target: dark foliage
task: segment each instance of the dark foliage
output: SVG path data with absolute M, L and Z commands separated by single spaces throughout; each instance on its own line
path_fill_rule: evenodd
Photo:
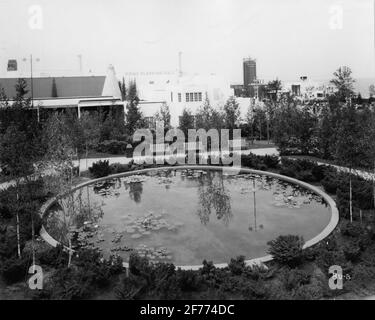
M 25 279 L 28 273 L 29 262 L 27 258 L 24 258 L 20 259 L 16 257 L 14 257 L 7 260 L 5 260 L 5 262 L 1 264 L 0 270 L 3 278 L 7 284 L 10 284 L 18 282 Z
M 282 265 L 286 265 L 292 267 L 297 265 L 302 262 L 303 255 L 302 248 L 304 243 L 303 238 L 298 236 L 292 235 L 286 235 L 284 236 L 280 236 L 274 240 L 268 242 L 269 248 L 269 253 L 273 256 L 274 260 Z
M 91 173 L 94 178 L 99 178 L 107 176 L 112 173 L 111 172 L 108 159 L 103 161 L 101 159 L 100 161 L 93 163 L 92 167 L 89 168 L 90 175 Z
M 106 140 L 104 141 L 99 143 L 96 149 L 99 152 L 113 154 L 117 155 L 126 153 L 127 145 L 129 144 L 125 141 L 113 140 Z

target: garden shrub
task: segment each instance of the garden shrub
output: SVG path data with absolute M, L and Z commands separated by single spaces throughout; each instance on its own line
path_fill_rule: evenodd
M 253 300 L 264 300 L 269 298 L 269 291 L 266 287 L 263 281 L 250 280 L 246 281 L 243 289 L 242 290 L 242 296 L 244 299 Z
M 270 155 L 261 156 L 250 153 L 251 154 L 245 155 L 241 155 L 241 165 L 244 167 L 253 168 L 253 169 L 265 171 L 271 168 L 275 169 L 279 167 L 279 158 L 278 156 Z
M 3 262 L 1 268 L 1 273 L 3 278 L 7 284 L 12 284 L 20 281 L 25 279 L 26 274 L 27 275 L 29 264 L 29 262 L 27 258 L 22 258 L 15 257 L 8 259 Z
M 375 277 L 375 267 L 366 265 L 365 263 L 359 263 L 354 267 L 352 273 L 351 271 L 351 276 L 350 281 L 344 281 L 344 288 L 345 288 L 349 290 L 355 290 L 360 287 L 366 287 L 374 281 Z
M 318 266 L 324 271 L 327 276 L 328 272 L 330 266 L 335 265 L 340 265 L 346 273 L 351 272 L 352 266 L 351 262 L 346 260 L 344 253 L 341 247 L 343 247 L 337 243 L 336 239 L 332 237 L 326 241 L 320 242 L 316 247 L 317 252 L 317 256 L 315 261 Z
M 276 268 L 272 267 L 267 268 L 262 265 L 252 265 L 254 266 L 249 266 L 245 268 L 244 273 L 244 277 L 245 275 L 247 279 L 248 278 L 255 280 L 266 280 L 272 278 L 275 274 L 277 270 Z
M 130 300 L 139 299 L 143 296 L 142 295 L 147 287 L 147 282 L 144 278 L 137 276 L 133 274 L 130 274 L 129 277 L 123 277 L 120 282 L 119 285 L 117 285 L 115 289 L 116 297 L 121 300 Z
M 311 172 L 314 177 L 315 181 L 320 181 L 324 178 L 327 171 L 327 166 L 323 165 L 319 165 L 317 164 L 312 168 Z
M 109 260 L 103 259 L 101 254 L 98 250 L 92 249 L 83 249 L 78 252 L 79 259 L 75 263 L 76 266 L 86 270 L 88 274 L 93 276 L 92 282 L 90 283 L 94 284 L 100 288 L 103 288 L 109 285 L 111 280 L 111 277 L 122 272 L 123 269 L 122 264 L 122 260 L 120 257 L 116 257 L 110 256 Z
M 336 194 L 337 188 L 340 186 L 341 182 L 337 174 L 332 172 L 326 172 L 325 177 L 321 180 L 321 184 L 322 184 L 326 192 L 332 194 Z
M 245 262 L 245 258 L 244 256 L 240 256 L 235 259 L 231 258 L 230 263 L 229 261 L 228 267 L 230 271 L 233 275 L 240 275 L 244 272 L 246 267 Z
M 49 284 L 46 289 L 51 299 L 65 299 L 69 300 L 74 299 L 85 299 L 89 298 L 94 294 L 96 290 L 106 288 L 114 280 L 113 276 L 120 274 L 123 270 L 122 265 L 122 260 L 118 258 L 111 258 L 108 260 L 103 259 L 101 254 L 96 249 L 83 249 L 77 252 L 77 257 L 73 258 L 71 266 L 68 269 L 67 265 L 62 265 L 56 270 L 48 283 Z M 57 251 L 50 255 L 62 253 L 57 250 Z
M 0 263 L 2 259 L 3 260 L 8 259 L 15 255 L 17 251 L 17 237 L 15 227 L 11 226 L 1 226 L 0 224 Z
M 129 271 L 133 274 L 137 276 L 143 275 L 151 273 L 152 267 L 149 262 L 149 261 L 146 257 L 142 257 L 135 253 L 131 253 L 129 259 Z
M 64 251 L 63 246 L 60 245 L 56 247 L 52 247 L 47 251 L 37 255 L 37 260 L 38 260 L 40 264 L 56 268 L 58 268 L 69 265 L 68 264 L 68 259 L 69 255 L 68 252 Z
M 288 176 L 294 178 L 296 178 L 296 174 L 294 170 L 293 172 L 293 169 L 286 167 L 288 168 L 283 168 L 285 167 L 281 168 L 280 173 L 282 175 Z
M 179 285 L 178 279 L 175 273 L 173 271 L 173 274 L 168 274 L 161 278 L 156 281 L 156 285 L 154 293 L 154 296 L 158 298 L 158 299 L 167 300 L 172 300 L 181 299 L 182 295 L 182 293 L 181 289 Z
M 299 236 L 293 235 L 286 235 L 284 236 L 280 236 L 274 240 L 268 242 L 269 248 L 268 252 L 273 256 L 274 260 L 282 265 L 286 265 L 292 267 L 297 265 L 302 262 L 303 253 L 302 249 L 304 242 L 303 238 Z
M 268 294 L 268 299 L 273 300 L 290 300 L 293 298 L 291 293 L 285 289 L 284 285 L 280 282 L 279 281 L 277 282 L 272 282 L 267 286 Z
M 277 169 L 279 167 L 279 163 L 280 161 L 278 156 L 274 155 L 267 155 L 263 156 L 263 162 L 268 168 Z
M 314 176 L 310 170 L 303 170 L 298 173 L 296 177 L 299 181 L 300 180 L 307 182 L 315 182 L 316 180 Z
M 110 165 L 110 170 L 111 174 L 123 173 L 131 170 L 132 164 L 134 163 L 130 162 L 132 163 L 124 164 L 118 163 L 114 163 Z
M 117 155 L 120 154 L 125 154 L 127 147 L 128 143 L 124 141 L 114 140 L 106 140 L 104 141 L 99 143 L 96 149 L 99 152 L 113 154 Z
M 202 267 L 200 270 L 200 272 L 204 279 L 210 281 L 210 280 L 214 280 L 215 276 L 216 268 L 213 263 L 212 261 L 208 261 L 204 260 L 203 263 Z
M 282 161 L 280 170 L 280 174 L 286 175 L 303 181 L 310 182 L 314 182 L 321 181 L 325 175 L 327 168 L 323 165 L 319 165 L 314 161 L 303 159 L 296 159 L 282 158 Z
M 283 284 L 284 284 L 286 290 L 291 291 L 296 289 L 300 286 L 302 285 L 309 284 L 310 282 L 311 277 L 311 273 L 308 272 L 303 270 L 297 269 L 290 269 L 292 270 L 285 269 L 282 275 Z
M 176 274 L 177 276 L 177 281 L 181 290 L 181 291 L 185 292 L 194 291 L 198 291 L 202 283 L 200 277 L 199 277 L 197 272 L 192 270 L 183 270 L 179 269 Z
M 343 251 L 346 259 L 352 262 L 356 262 L 360 258 L 361 254 L 361 249 L 356 240 L 356 242 L 352 241 L 349 241 L 343 245 Z
M 94 178 L 99 178 L 107 176 L 112 173 L 111 172 L 109 164 L 109 160 L 103 160 L 105 161 L 100 160 L 100 161 L 93 163 L 92 167 L 89 168 L 89 172 L 93 175 Z
M 362 263 L 366 265 L 371 267 L 375 267 L 375 246 L 373 242 L 370 245 L 365 248 L 362 254 Z
M 294 295 L 294 299 L 299 300 L 318 300 L 322 298 L 323 296 L 323 288 L 316 284 L 308 284 L 298 287 Z
M 340 227 L 341 231 L 341 234 L 348 237 L 352 237 L 357 238 L 361 236 L 364 232 L 366 232 L 365 228 L 358 222 L 354 221 L 353 222 L 347 221 L 343 221 Z
M 73 266 L 69 268 L 68 267 L 57 269 L 50 281 L 51 287 L 48 288 L 50 298 L 54 300 L 70 300 L 87 299 L 91 297 L 94 292 L 92 286 L 92 281 L 95 279 L 93 274 L 84 269 L 80 268 L 76 268 Z
M 254 168 L 254 169 L 258 168 L 259 164 L 259 159 L 254 154 L 250 153 L 249 155 L 241 155 L 241 165 L 244 167 Z
M 11 198 L 13 198 L 11 191 L 10 192 L 9 188 L 5 190 L 0 190 L 0 218 L 3 219 L 7 220 L 12 218 L 13 216 L 13 211 L 11 207 Z

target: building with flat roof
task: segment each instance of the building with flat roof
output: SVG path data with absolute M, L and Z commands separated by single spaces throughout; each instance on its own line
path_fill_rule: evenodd
M 171 117 L 171 125 L 175 127 L 179 127 L 179 118 L 182 114 L 184 108 L 188 109 L 194 114 L 203 103 L 207 95 L 212 107 L 218 108 L 222 107 L 230 96 L 233 95 L 233 91 L 230 87 L 230 83 L 220 76 L 213 74 L 206 75 L 198 74 L 188 74 L 177 71 L 169 73 L 146 73 L 125 75 L 126 80 L 136 80 L 140 100 L 139 104 L 146 119 L 150 122 L 163 103 L 165 103 L 169 106 Z

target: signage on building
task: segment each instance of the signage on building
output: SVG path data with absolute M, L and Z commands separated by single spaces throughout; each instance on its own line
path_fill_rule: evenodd
M 17 60 L 13 59 L 9 59 L 11 60 L 8 60 L 7 71 L 17 71 Z

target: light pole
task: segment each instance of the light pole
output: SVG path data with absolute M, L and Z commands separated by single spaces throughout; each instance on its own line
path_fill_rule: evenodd
M 29 58 L 30 64 L 30 77 L 31 95 L 31 104 L 33 110 L 34 108 L 34 100 L 33 83 L 33 57 L 31 53 Z M 37 113 L 38 123 L 40 120 L 39 106 L 38 104 L 37 111 Z M 36 58 L 35 61 L 38 62 L 41 60 L 38 58 Z M 27 62 L 27 58 L 24 58 L 23 61 Z

